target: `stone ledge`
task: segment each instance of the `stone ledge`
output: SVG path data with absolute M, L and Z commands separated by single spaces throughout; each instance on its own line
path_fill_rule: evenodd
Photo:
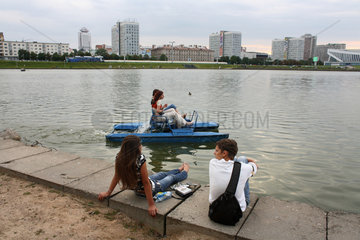
M 358 214 L 339 212 L 329 212 L 328 215 L 328 240 L 336 240 L 340 239 L 345 240 L 359 240 L 360 238 L 360 215 Z
M 250 205 L 247 209 L 243 214 L 243 216 L 235 226 L 228 226 L 219 224 L 212 221 L 210 219 L 208 216 L 209 202 L 209 187 L 201 187 L 195 194 L 187 199 L 179 206 L 172 212 L 167 216 L 167 234 L 174 233 L 181 230 L 186 229 L 199 232 L 213 236 L 223 239 L 234 239 L 240 228 L 244 223 L 246 219 L 257 200 L 257 196 L 251 194 L 251 201 Z
M 166 215 L 179 205 L 183 201 L 178 199 L 172 198 L 156 204 L 158 211 L 157 217 L 151 217 L 148 213 L 148 204 L 146 198 L 137 196 L 134 191 L 130 190 L 126 190 L 111 198 L 109 203 L 111 208 L 119 210 L 123 212 L 132 218 L 151 227 L 153 229 L 159 233 L 163 235 L 165 234 L 165 219 Z
M 311 240 L 316 239 L 326 239 L 326 213 L 319 209 L 303 203 L 295 202 L 290 202 L 278 200 L 272 197 L 261 197 L 258 201 L 251 214 L 242 227 L 237 235 L 238 239 L 267 240 L 291 239 L 295 240 L 300 239 L 307 239 Z

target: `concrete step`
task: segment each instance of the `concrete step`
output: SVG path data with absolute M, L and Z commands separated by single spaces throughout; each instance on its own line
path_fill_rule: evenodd
M 212 221 L 210 219 L 208 216 L 209 202 L 209 187 L 204 186 L 200 188 L 194 195 L 190 197 L 183 203 L 172 212 L 168 215 L 167 219 L 166 230 L 168 234 L 177 232 L 185 229 L 203 233 L 218 237 L 220 239 L 234 239 L 236 236 L 240 228 L 244 223 L 245 219 L 247 218 L 258 198 L 255 194 L 250 194 L 251 202 L 248 208 L 243 214 L 243 216 L 235 226 L 228 226 L 219 224 Z
M 303 240 L 326 239 L 326 212 L 314 207 L 304 204 L 305 203 L 281 201 L 272 197 L 263 197 L 259 199 L 250 215 L 242 227 L 237 235 L 238 239 L 265 240 L 263 239 L 271 240 L 290 239 L 294 240 L 301 239 Z

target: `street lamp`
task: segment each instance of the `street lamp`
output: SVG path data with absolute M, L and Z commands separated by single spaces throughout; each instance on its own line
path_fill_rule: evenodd
M 174 54 L 173 45 L 175 42 L 176 41 L 171 41 L 168 43 L 171 43 L 172 49 L 172 55 L 171 53 L 172 57 L 172 64 L 174 60 Z

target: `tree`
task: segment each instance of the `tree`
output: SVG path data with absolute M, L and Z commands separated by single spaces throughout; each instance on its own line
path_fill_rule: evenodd
M 55 61 L 61 61 L 61 57 L 56 51 L 52 56 L 52 60 Z
M 225 62 L 229 63 L 230 61 L 229 57 L 227 56 L 223 56 L 219 58 L 219 62 Z
M 230 60 L 230 64 L 239 64 L 241 61 L 240 57 L 238 56 L 231 56 Z
M 250 64 L 249 58 L 245 57 L 241 60 L 242 65 L 243 64 Z
M 145 60 L 149 60 L 150 58 L 148 54 L 145 54 L 143 58 Z
M 38 60 L 44 61 L 46 58 L 46 57 L 45 53 L 39 53 L 38 56 Z
M 114 53 L 112 53 L 109 57 L 109 59 L 115 60 L 119 60 L 120 59 L 119 55 L 118 55 Z
M 161 55 L 159 60 L 162 61 L 167 61 L 168 59 L 166 55 L 164 54 Z
M 30 59 L 33 60 L 37 60 L 37 54 L 35 52 L 31 52 L 30 55 Z
M 99 50 L 98 48 L 95 52 L 95 55 L 99 56 L 103 56 L 104 57 L 108 54 L 106 50 L 107 49 L 101 48 Z
M 25 58 L 28 53 L 29 52 L 23 49 L 20 49 L 18 52 L 19 61 L 20 60 L 25 60 Z
M 52 59 L 52 54 L 51 56 L 49 52 L 45 55 L 45 58 L 47 61 L 51 61 Z

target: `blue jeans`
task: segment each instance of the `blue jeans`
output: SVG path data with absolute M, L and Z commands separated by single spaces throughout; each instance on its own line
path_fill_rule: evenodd
M 185 171 L 180 171 L 179 169 L 175 169 L 167 172 L 159 172 L 153 175 L 149 176 L 149 178 L 153 181 L 155 185 L 155 189 L 153 191 L 153 195 L 154 195 L 159 192 L 164 192 L 170 186 L 186 179 L 188 175 L 189 174 Z
M 247 206 L 249 205 L 250 201 L 250 193 L 249 182 L 249 178 L 246 182 L 244 189 L 245 199 Z M 234 161 L 237 162 L 248 163 L 248 161 L 246 157 L 242 156 L 241 156 L 237 158 L 235 157 Z
M 176 106 L 173 104 L 170 105 L 163 109 L 163 111 L 167 110 L 171 108 L 175 109 L 176 111 Z

